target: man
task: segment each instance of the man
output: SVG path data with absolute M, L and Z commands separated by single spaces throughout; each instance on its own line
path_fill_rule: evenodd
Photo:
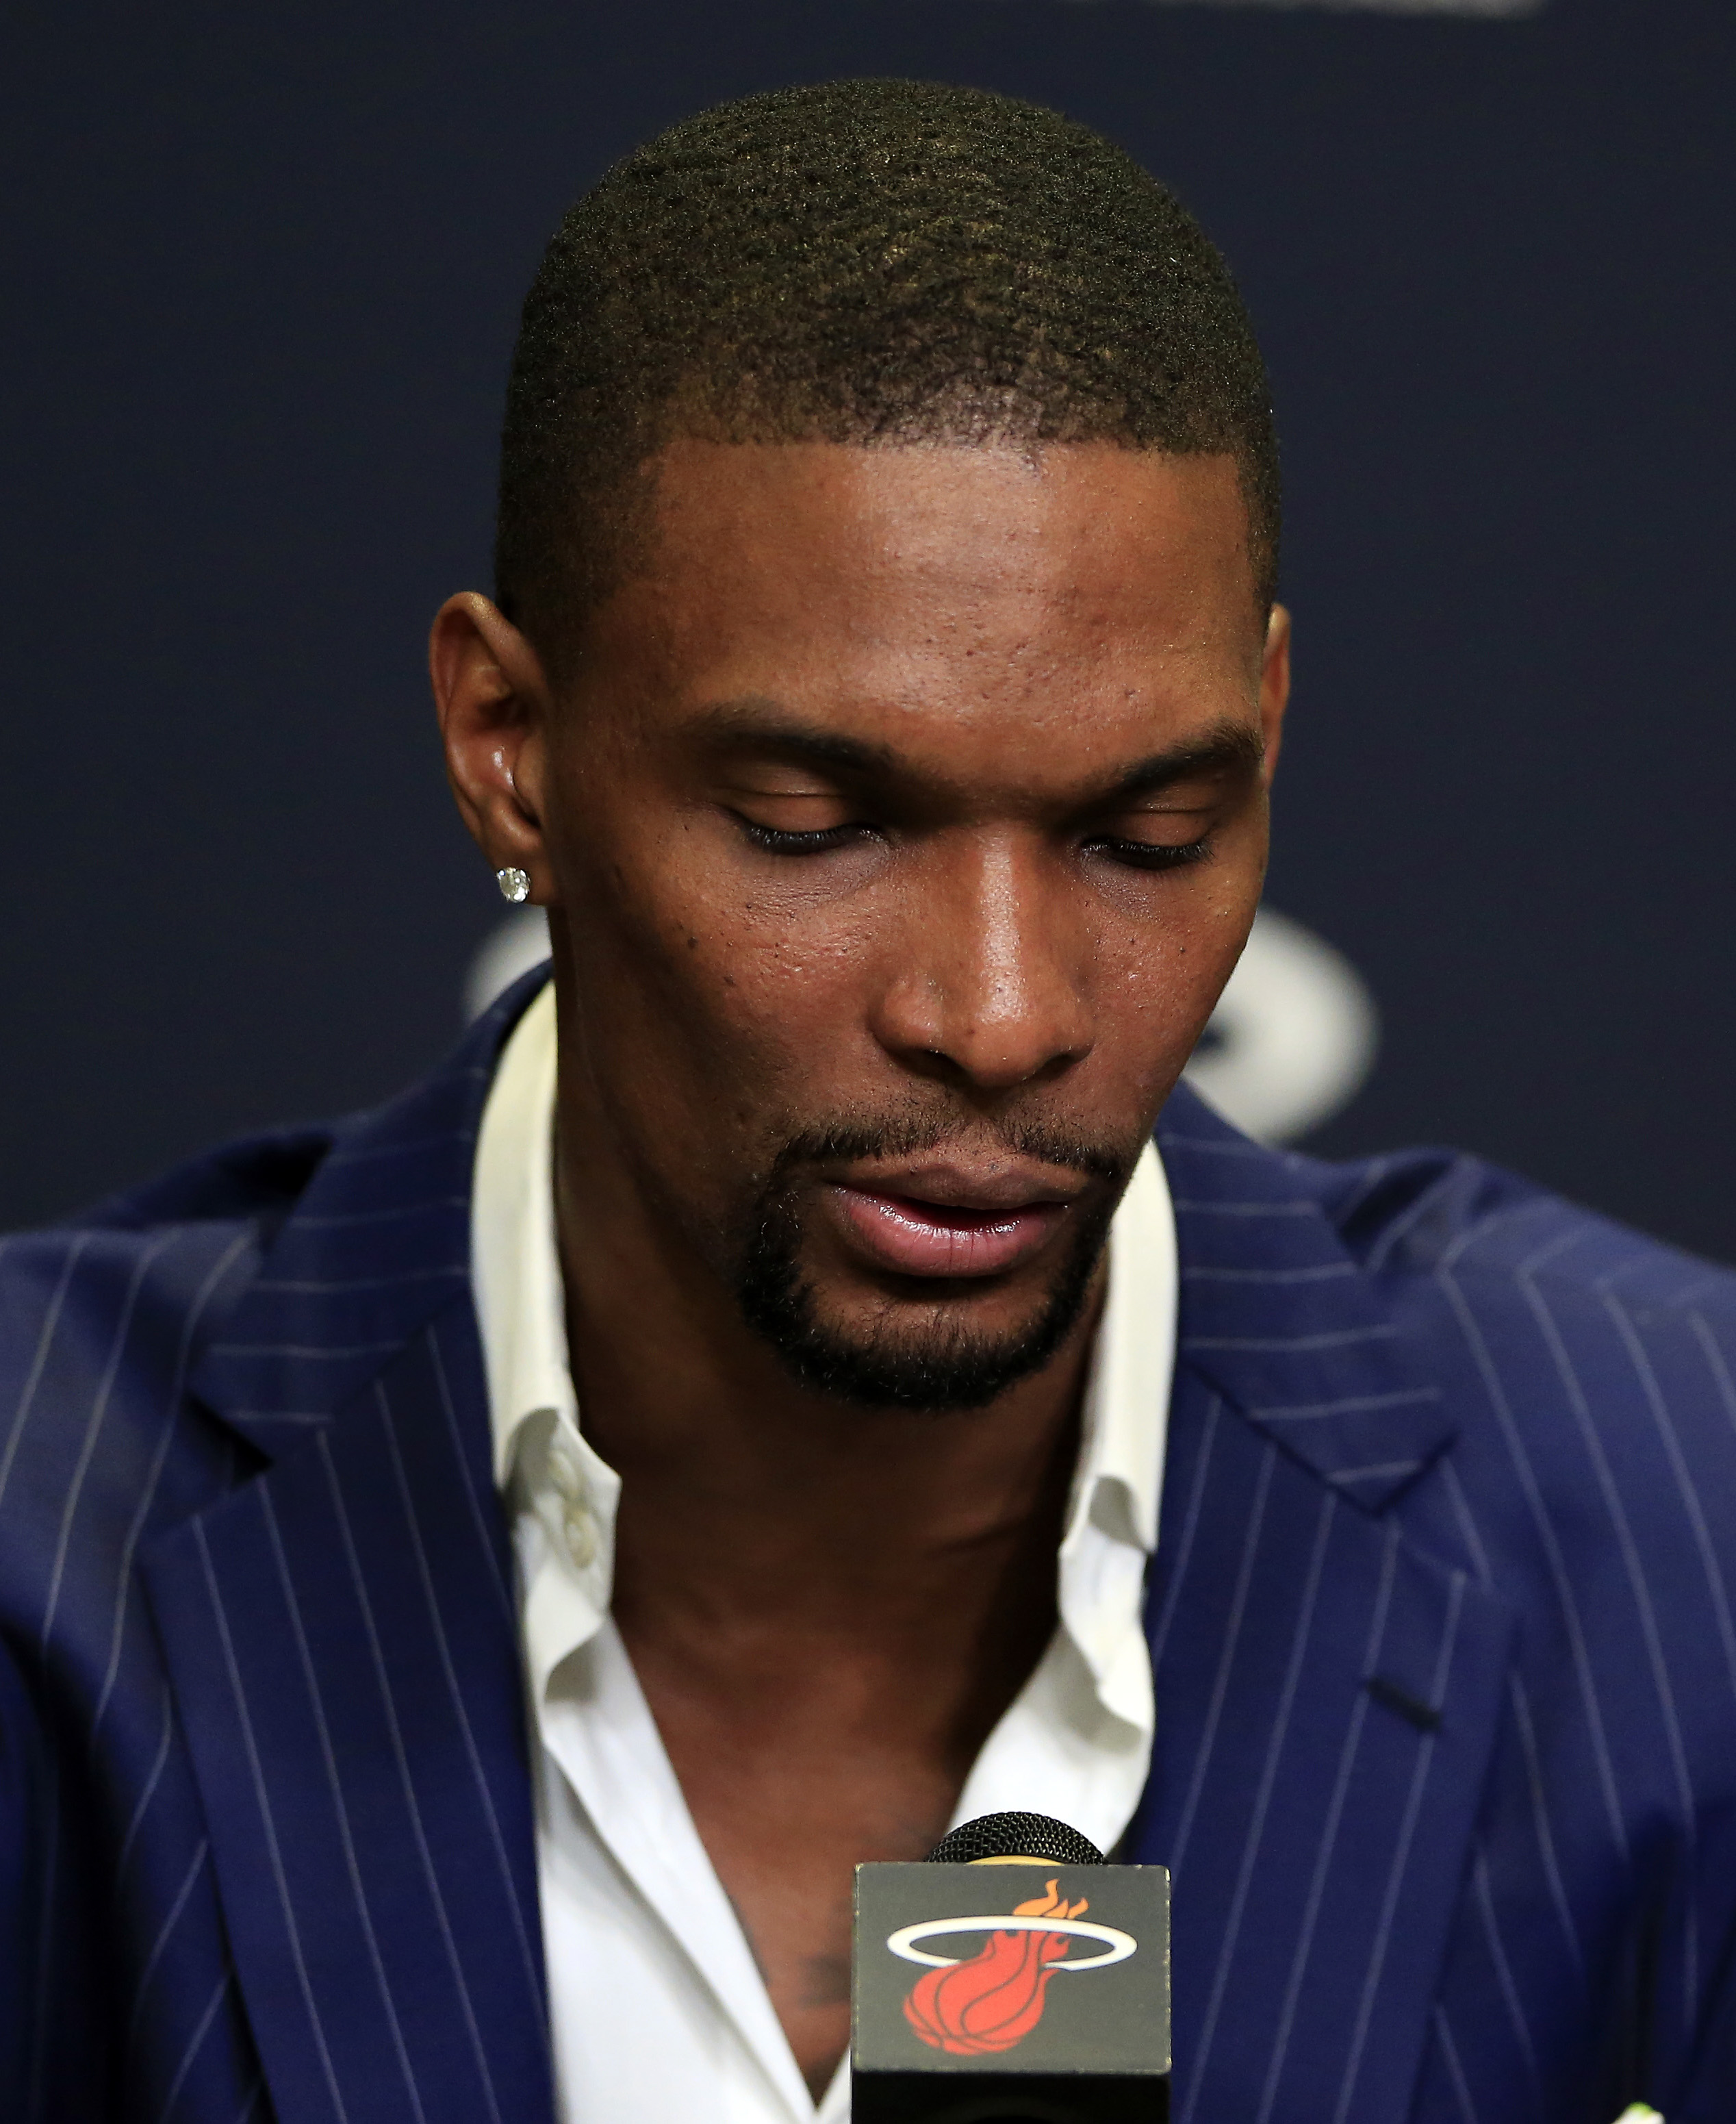
M 7 1253 L 0 1394 L 6 2113 L 52 2120 L 838 2120 L 847 2114 L 847 1912 L 855 1863 L 922 1855 L 952 1821 L 1030 1806 L 1175 1877 L 1175 2117 L 1183 2124 L 1604 2123 L 1643 2098 L 1681 2124 L 1734 2113 L 1736 1958 L 1736 1284 L 1471 1161 L 1429 1154 L 1335 1168 L 1257 1149 L 1175 1087 L 1253 919 L 1288 677 L 1274 447 L 1260 357 L 1222 262 L 1169 195 L 1101 139 L 1047 112 L 972 92 L 860 81 L 757 97 L 682 125 L 617 168 L 562 224 L 528 299 L 508 401 L 495 598 L 455 597 L 434 624 L 434 679 L 458 806 L 508 894 L 549 909 L 553 975 L 515 989 L 430 1080 L 370 1116 L 239 1145 Z

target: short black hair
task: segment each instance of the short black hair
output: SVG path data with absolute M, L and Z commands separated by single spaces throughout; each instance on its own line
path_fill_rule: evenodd
M 1248 316 L 1223 259 L 1185 207 L 1124 151 L 1091 129 L 1042 106 L 974 89 L 898 79 L 854 79 L 777 91 L 725 104 L 678 123 L 617 164 L 565 215 L 528 292 L 511 371 L 504 428 L 495 562 L 498 602 L 557 666 L 585 613 L 617 578 L 648 492 L 640 469 L 678 434 L 730 441 L 1111 443 L 1170 452 L 1232 455 L 1248 509 L 1250 557 L 1262 612 L 1275 594 L 1280 505 L 1277 447 L 1265 372 Z

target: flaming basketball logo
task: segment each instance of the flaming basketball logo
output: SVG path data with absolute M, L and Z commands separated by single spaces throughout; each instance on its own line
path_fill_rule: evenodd
M 978 2056 L 1004 2052 L 1024 2041 L 1044 2015 L 1049 1981 L 1059 1971 L 1100 1968 L 1125 1959 L 1137 1950 L 1133 1937 L 1112 1927 L 1079 1922 L 1089 1901 L 1066 1901 L 1050 1879 L 1044 1896 L 1019 1903 L 1011 1914 L 934 1921 L 904 1929 L 888 1938 L 888 1948 L 904 1958 L 931 1965 L 905 1999 L 904 2017 L 923 2043 L 955 2055 Z M 926 1935 L 987 1930 L 990 1936 L 978 1954 L 964 1961 L 927 1953 L 917 1943 Z M 1075 1939 L 1094 1940 L 1108 1950 L 1089 1957 L 1069 1957 Z

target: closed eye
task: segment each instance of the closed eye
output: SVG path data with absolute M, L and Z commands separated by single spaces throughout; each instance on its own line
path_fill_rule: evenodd
M 736 814 L 738 820 L 749 841 L 764 851 L 782 856 L 818 855 L 871 831 L 870 828 L 856 823 L 845 823 L 819 829 L 795 830 L 770 826 Z
M 1167 871 L 1187 867 L 1206 860 L 1213 850 L 1210 834 L 1185 844 L 1157 843 L 1113 837 L 1100 837 L 1085 844 L 1088 848 L 1102 852 L 1113 861 L 1128 867 L 1150 872 Z

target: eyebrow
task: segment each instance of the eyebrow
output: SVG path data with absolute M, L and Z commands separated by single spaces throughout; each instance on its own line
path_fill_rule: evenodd
M 805 723 L 766 697 L 748 697 L 711 705 L 695 717 L 692 726 L 697 735 L 735 749 L 768 752 L 799 764 L 859 773 L 909 777 L 911 769 L 893 747 L 830 731 Z
M 1197 776 L 1259 771 L 1264 763 L 1264 738 L 1257 726 L 1225 721 L 1199 737 L 1142 759 L 1124 771 L 1087 801 L 1094 808 L 1124 803 Z
M 915 782 L 925 779 L 894 747 L 809 726 L 765 696 L 747 698 L 714 704 L 699 713 L 691 727 L 734 750 L 752 749 L 818 769 Z M 1264 739 L 1257 726 L 1225 720 L 1178 745 L 1147 755 L 1076 799 L 1075 809 L 1096 811 L 1125 804 L 1185 780 L 1204 775 L 1257 772 L 1264 763 Z

